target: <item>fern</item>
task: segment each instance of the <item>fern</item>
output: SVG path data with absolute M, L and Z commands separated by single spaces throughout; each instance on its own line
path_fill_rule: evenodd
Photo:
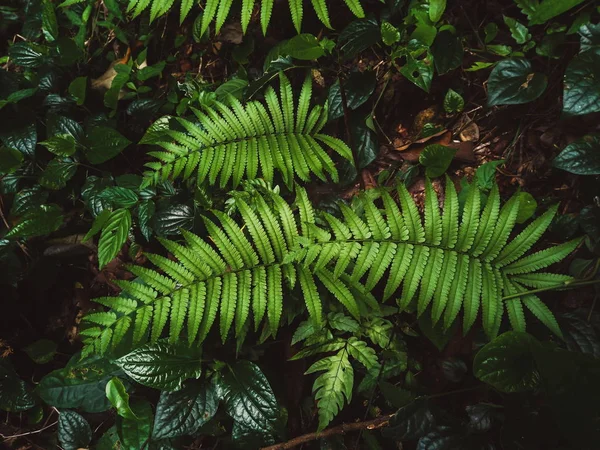
M 147 184 L 172 177 L 187 179 L 195 173 L 199 184 L 206 181 L 211 185 L 217 183 L 217 177 L 222 188 L 230 183 L 235 187 L 244 179 L 252 180 L 260 176 L 269 183 L 273 180 L 275 171 L 279 172 L 287 186 L 292 187 L 296 176 L 304 181 L 308 181 L 312 173 L 325 182 L 327 173 L 333 181 L 338 181 L 338 173 L 333 161 L 323 147 L 323 143 L 346 159 L 352 161 L 352 154 L 349 148 L 340 140 L 320 132 L 327 120 L 327 107 L 316 106 L 309 111 L 312 88 L 311 78 L 307 77 L 304 81 L 298 103 L 294 104 L 290 82 L 284 74 L 280 73 L 280 98 L 270 86 L 265 93 L 266 107 L 258 101 L 252 101 L 242 105 L 236 98 L 230 97 L 231 107 L 217 102 L 202 112 L 194 109 L 199 125 L 182 118 L 176 119 L 187 132 L 168 130 L 164 132 L 167 138 L 154 142 L 165 150 L 149 153 L 159 160 L 145 165 L 153 170 L 146 173 Z
M 215 32 L 219 32 L 230 13 L 233 0 L 205 0 L 201 27 L 201 36 L 205 33 L 211 23 L 215 21 Z M 260 3 L 260 18 L 263 34 L 265 34 L 270 21 L 275 0 L 262 0 L 258 2 L 254 0 L 242 0 L 240 16 L 243 33 L 246 33 L 255 4 Z M 169 12 L 176 0 L 129 0 L 128 11 L 133 13 L 133 17 L 136 17 L 149 7 L 151 8 L 151 21 Z M 288 0 L 291 18 L 295 28 L 300 33 L 303 15 L 303 0 Z M 318 18 L 326 27 L 331 28 L 328 8 L 325 0 L 310 0 Z M 364 11 L 359 0 L 344 0 L 348 8 L 356 17 L 361 18 L 365 17 Z M 185 19 L 193 4 L 193 0 L 181 0 L 180 15 L 181 23 Z
M 296 213 L 278 194 L 267 192 L 250 206 L 241 198 L 234 199 L 241 218 L 241 224 L 216 211 L 216 220 L 204 218 L 209 235 L 206 240 L 184 231 L 186 245 L 166 240 L 161 241 L 174 258 L 147 254 L 157 270 L 134 266 L 128 268 L 142 283 L 119 282 L 124 292 L 117 298 L 103 298 L 95 301 L 111 308 L 113 312 L 89 314 L 84 320 L 91 325 L 82 331 L 88 351 L 107 352 L 130 334 L 132 346 L 159 339 L 167 327 L 170 341 L 175 341 L 184 336 L 191 345 L 201 343 L 218 319 L 221 339 L 225 340 L 233 328 L 241 339 L 253 321 L 255 330 L 262 324 L 269 334 L 276 335 L 282 315 L 285 291 L 300 286 L 310 318 L 319 327 L 323 322 L 322 291 L 327 291 L 356 319 L 379 307 L 370 291 L 381 285 L 382 301 L 395 297 L 400 308 L 431 314 L 434 324 L 443 319 L 444 328 L 449 328 L 463 309 L 463 329 L 465 333 L 471 328 L 481 310 L 484 331 L 491 337 L 497 335 L 505 310 L 513 329 L 525 329 L 524 309 L 528 310 L 559 336 L 560 330 L 550 310 L 535 295 L 525 294 L 525 286 L 562 286 L 571 278 L 539 271 L 564 258 L 578 246 L 579 239 L 526 255 L 549 225 L 556 212 L 555 206 L 536 219 L 513 239 L 509 239 L 519 206 L 518 196 L 513 197 L 501 208 L 497 187 L 493 189 L 483 210 L 479 212 L 479 190 L 472 186 L 461 217 L 458 213 L 458 199 L 452 183 L 447 181 L 444 212 L 440 212 L 434 191 L 428 180 L 423 223 L 414 202 L 402 184 L 397 189 L 401 210 L 386 190 L 377 191 L 377 196 L 362 194 L 362 216 L 341 202 L 340 207 L 343 219 L 324 212 L 316 214 L 303 188 L 297 188 Z M 521 297 L 513 298 L 515 293 L 524 293 Z

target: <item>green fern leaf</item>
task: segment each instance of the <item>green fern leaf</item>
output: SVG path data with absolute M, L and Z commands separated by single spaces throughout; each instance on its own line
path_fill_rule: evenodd
M 98 253 L 99 269 L 104 268 L 110 261 L 114 259 L 121 248 L 127 239 L 128 234 L 131 227 L 131 212 L 127 209 L 117 209 L 109 216 L 103 227 L 98 246 Z
M 266 31 L 270 22 L 273 7 L 274 3 L 274 0 L 261 0 L 261 13 L 260 15 L 262 32 L 266 37 Z
M 303 14 L 303 0 L 288 0 L 292 21 L 294 25 L 297 32 L 300 33 Z
M 348 7 L 356 17 L 360 18 L 364 18 L 365 14 L 359 0 L 344 0 L 344 1 Z
M 320 21 L 329 29 L 334 29 L 331 25 L 328 11 L 327 6 L 325 0 L 311 0 L 312 5 L 315 12 Z

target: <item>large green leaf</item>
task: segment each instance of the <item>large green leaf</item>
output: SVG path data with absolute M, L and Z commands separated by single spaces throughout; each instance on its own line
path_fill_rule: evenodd
M 536 347 L 540 345 L 538 341 L 527 333 L 511 331 L 499 336 L 482 348 L 477 354 L 474 360 L 473 369 L 476 377 L 503 392 L 523 392 L 532 390 L 539 385 L 539 373 L 536 367 L 533 352 Z
M 596 24 L 586 23 L 580 27 L 578 31 L 580 35 L 580 53 L 584 52 L 595 47 L 600 47 L 600 23 Z
M 522 12 L 528 16 L 530 25 L 534 25 L 543 24 L 547 22 L 551 19 L 559 15 L 584 2 L 585 0 L 541 0 L 541 4 L 539 0 L 515 0 L 516 4 L 521 8 Z
M 103 227 L 98 246 L 98 255 L 99 267 L 102 268 L 117 256 L 117 254 L 127 239 L 128 234 L 131 227 L 131 212 L 127 209 L 119 209 L 111 213 Z
M 545 91 L 547 84 L 547 79 L 545 75 L 538 73 L 534 73 L 530 62 L 524 59 L 506 59 L 497 64 L 492 71 L 488 80 L 488 106 L 528 103 L 536 99 Z
M 87 145 L 87 149 L 85 152 L 86 157 L 91 164 L 99 164 L 109 160 L 121 153 L 123 149 L 127 147 L 131 142 L 123 136 L 114 128 L 102 126 L 94 126 L 89 131 L 86 139 Z
M 190 378 L 198 378 L 201 373 L 201 361 L 197 351 L 181 346 L 170 345 L 162 342 L 158 342 L 145 345 L 118 359 L 117 364 L 135 381 L 146 386 L 158 389 L 173 391 L 181 388 L 182 382 Z
M 174 392 L 162 391 L 156 408 L 152 439 L 162 439 L 194 434 L 202 426 L 212 418 L 217 411 L 219 400 L 214 384 L 207 382 L 202 383 L 188 382 L 181 390 Z
M 417 439 L 425 435 L 435 427 L 436 423 L 436 418 L 428 401 L 424 398 L 418 398 L 399 409 L 389 422 L 389 427 L 383 430 L 384 436 L 400 441 Z
M 106 359 L 94 357 L 78 361 L 79 356 L 77 354 L 65 368 L 54 371 L 42 378 L 35 391 L 45 403 L 58 408 L 75 408 L 91 413 L 106 411 L 111 405 L 105 394 L 106 383 L 113 377 L 123 373 L 120 368 Z
M 317 59 L 325 54 L 325 50 L 319 44 L 318 38 L 311 34 L 305 33 L 291 38 L 285 45 L 281 52 L 300 60 L 313 60 Z
M 554 167 L 573 173 L 581 175 L 596 175 L 600 174 L 600 136 L 596 135 L 590 135 L 582 138 L 570 144 L 562 150 L 560 154 L 554 159 L 553 163 Z
M 593 48 L 572 59 L 565 72 L 563 102 L 563 112 L 565 116 L 576 116 L 600 111 L 600 48 Z
M 58 423 L 58 437 L 61 447 L 65 450 L 76 450 L 88 447 L 92 437 L 92 433 L 89 423 L 80 415 L 73 411 L 64 410 L 60 412 Z
M 23 161 L 23 154 L 17 150 L 10 148 L 1 146 L 0 149 L 0 175 L 8 174 L 13 172 L 20 167 Z
M 75 175 L 77 168 L 77 164 L 72 159 L 57 157 L 49 162 L 44 171 L 39 179 L 39 183 L 48 189 L 55 190 L 59 190 L 65 187 L 68 181 Z
M 532 38 L 527 27 L 515 19 L 511 18 L 512 17 L 503 16 L 505 23 L 508 27 L 514 40 L 519 44 L 523 44 Z
M 409 42 L 407 47 L 393 56 L 396 58 L 405 57 L 406 61 L 404 65 L 400 67 L 400 73 L 413 83 L 425 91 L 429 92 L 434 72 L 434 58 L 430 51 L 429 47 L 414 39 Z
M 117 377 L 113 377 L 106 385 L 106 395 L 111 404 L 116 410 L 118 415 L 126 419 L 138 420 L 137 417 L 130 407 L 129 396 L 125 387 L 121 380 Z
M 459 67 L 462 65 L 464 51 L 460 35 L 451 33 L 449 30 L 445 30 L 438 33 L 432 46 L 431 51 L 437 73 L 441 75 Z
M 151 404 L 146 400 L 137 400 L 130 405 L 136 418 L 134 419 L 117 416 L 116 425 L 121 444 L 120 450 L 138 450 L 147 448 L 147 444 L 150 438 L 152 430 L 152 424 L 153 420 Z
M 256 364 L 242 360 L 235 363 L 224 377 L 222 382 L 223 394 L 227 413 L 234 421 L 232 436 L 233 440 L 248 447 L 253 442 L 260 444 L 274 443 L 274 438 L 280 436 L 280 411 L 273 392 L 265 376 Z
M 345 28 L 339 36 L 338 43 L 340 50 L 346 59 L 350 59 L 359 53 L 377 43 L 380 38 L 380 28 L 376 19 L 372 18 L 355 20 Z
M 180 229 L 191 229 L 194 222 L 194 212 L 193 208 L 185 204 L 174 204 L 156 212 L 152 219 L 152 224 L 157 234 L 165 236 L 172 235 L 176 235 L 180 234 Z
M 58 27 L 57 17 L 55 12 L 53 3 L 49 0 L 42 0 L 42 29 L 44 36 L 48 42 L 52 42 L 56 40 L 59 34 Z
M 426 167 L 426 175 L 431 178 L 435 178 L 444 174 L 450 165 L 456 153 L 456 149 L 437 144 L 433 144 L 426 147 L 419 156 L 419 162 Z
M 27 410 L 31 408 L 35 405 L 35 400 L 31 394 L 30 390 L 22 379 L 21 380 L 7 360 L 0 359 L 0 409 L 11 412 L 19 412 Z
M 349 110 L 354 110 L 366 102 L 372 94 L 376 85 L 376 78 L 373 71 L 367 71 L 363 72 L 352 72 L 348 78 L 344 83 L 344 90 L 346 98 L 346 105 Z M 339 81 L 338 79 L 330 88 L 328 93 L 329 115 L 329 120 L 333 120 L 342 117 L 344 113 L 342 98 Z
M 70 156 L 74 154 L 76 150 L 76 143 L 74 137 L 70 134 L 58 134 L 49 138 L 45 141 L 38 143 L 45 147 L 52 153 L 58 156 Z
M 35 149 L 37 142 L 37 135 L 36 126 L 34 122 L 23 124 L 17 124 L 9 123 L 4 126 L 0 125 L 0 138 L 6 147 L 15 149 L 27 156 L 33 157 L 35 153 Z
M 42 205 L 37 208 L 28 209 L 23 215 L 20 220 L 6 235 L 8 237 L 30 237 L 47 235 L 57 230 L 63 224 L 63 219 L 62 210 L 56 205 Z

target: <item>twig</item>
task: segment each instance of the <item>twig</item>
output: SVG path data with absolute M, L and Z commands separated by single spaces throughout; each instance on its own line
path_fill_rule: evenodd
M 14 435 L 9 436 L 5 436 L 1 434 L 0 433 L 0 438 L 1 438 L 5 441 L 11 439 L 30 435 L 42 432 L 43 431 L 56 425 L 57 425 L 58 421 L 56 421 L 48 425 L 37 430 L 32 431 Z
M 319 432 L 310 433 L 296 437 L 286 442 L 264 447 L 260 450 L 285 450 L 290 449 L 311 441 L 337 435 L 342 435 L 350 432 L 367 429 L 370 430 L 381 428 L 387 426 L 393 414 L 390 414 L 368 421 L 359 422 L 344 424 Z

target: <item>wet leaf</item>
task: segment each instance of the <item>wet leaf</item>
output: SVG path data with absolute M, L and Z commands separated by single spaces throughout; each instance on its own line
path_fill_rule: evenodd
M 554 167 L 576 174 L 583 175 L 596 175 L 600 174 L 600 136 L 586 136 L 570 144 L 562 150 L 560 154 L 554 159 L 553 163 Z
M 544 74 L 534 73 L 530 62 L 523 59 L 507 59 L 497 64 L 492 71 L 488 80 L 488 105 L 492 106 L 528 103 L 536 99 L 545 91 L 547 84 L 547 79 Z

